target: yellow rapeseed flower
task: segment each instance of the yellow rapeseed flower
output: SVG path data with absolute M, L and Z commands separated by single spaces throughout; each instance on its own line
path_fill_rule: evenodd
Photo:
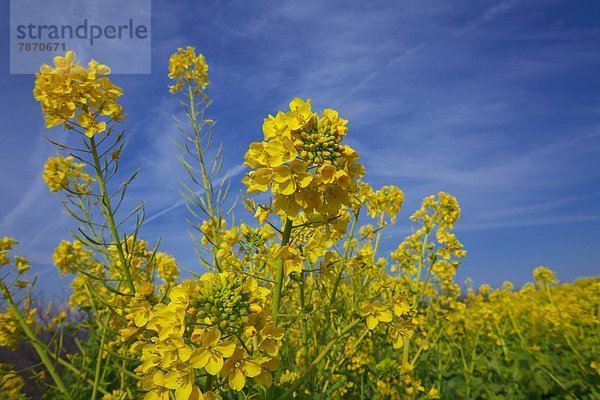
M 12 367 L 6 364 L 0 363 L 0 389 L 1 397 L 8 399 L 17 398 L 25 384 L 25 380 L 19 375 L 15 371 Z
M 63 240 L 55 250 L 53 256 L 54 265 L 59 269 L 61 275 L 76 273 L 80 271 L 86 271 L 93 267 L 96 263 L 93 257 L 93 253 L 85 248 L 83 243 L 78 240 L 71 242 Z
M 260 365 L 249 358 L 245 350 L 238 348 L 231 357 L 224 364 L 222 370 L 222 375 L 227 377 L 230 387 L 236 391 L 241 391 L 244 387 L 246 383 L 246 379 L 256 377 L 262 373 L 262 369 Z
M 75 163 L 72 156 L 64 157 L 59 155 L 55 157 L 48 158 L 44 166 L 43 177 L 51 192 L 56 192 L 62 190 L 66 190 L 71 193 L 78 194 L 91 194 L 90 184 L 95 181 L 89 174 L 84 171 L 85 164 L 81 163 Z
M 195 48 L 189 46 L 185 49 L 179 48 L 176 53 L 172 54 L 169 60 L 169 72 L 168 77 L 177 81 L 174 85 L 170 86 L 171 93 L 175 93 L 181 91 L 186 83 L 194 90 L 196 95 L 202 91 L 209 83 L 208 78 L 208 65 L 203 54 L 196 54 Z
M 68 51 L 64 57 L 58 56 L 54 58 L 54 67 L 45 64 L 40 67 L 40 72 L 36 74 L 36 79 L 33 93 L 35 99 L 41 103 L 42 111 L 45 115 L 46 127 L 50 128 L 62 124 L 66 127 L 79 126 L 87 137 L 92 137 L 107 130 L 107 121 L 101 121 L 100 117 L 106 117 L 113 121 L 120 121 L 125 118 L 122 108 L 117 102 L 117 97 L 122 96 L 122 89 L 114 84 L 106 77 L 110 72 L 110 68 L 93 60 L 89 62 L 86 68 L 76 61 L 74 52 Z
M 366 317 L 367 326 L 371 330 L 376 328 L 380 322 L 384 322 L 384 323 L 392 321 L 393 317 L 393 314 L 383 302 L 376 301 L 365 303 L 361 308 L 361 314 Z
M 341 143 L 347 132 L 347 120 L 341 119 L 335 110 L 325 109 L 320 116 L 312 111 L 310 99 L 306 101 L 296 98 L 290 102 L 288 112 L 279 112 L 276 116 L 270 115 L 264 120 L 263 127 L 264 141 L 251 144 L 245 156 L 245 162 L 252 170 L 243 180 L 250 193 L 271 191 L 274 198 L 274 212 L 290 219 L 296 219 L 300 210 L 309 216 L 318 215 L 323 220 L 338 214 L 343 206 L 351 205 L 358 187 L 357 180 L 364 174 L 364 167 L 356 162 L 360 155 L 350 147 Z M 266 222 L 264 212 L 257 212 L 257 218 Z
M 236 347 L 235 343 L 231 341 L 221 341 L 221 332 L 216 328 L 210 328 L 202 336 L 201 343 L 201 347 L 191 353 L 189 361 L 190 365 L 196 369 L 205 368 L 208 373 L 212 375 L 216 375 L 220 372 L 224 362 L 223 359 L 226 358 L 231 357 Z

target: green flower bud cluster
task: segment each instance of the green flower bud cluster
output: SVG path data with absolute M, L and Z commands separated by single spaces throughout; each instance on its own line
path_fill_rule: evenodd
M 198 310 L 197 317 L 201 319 L 209 318 L 211 324 L 217 326 L 222 330 L 231 327 L 239 328 L 248 323 L 249 319 L 249 307 L 251 294 L 244 290 L 244 283 L 243 278 L 235 278 L 231 280 L 218 279 L 208 282 L 201 292 L 191 301 L 192 305 Z
M 313 124 L 307 124 L 305 131 L 300 134 L 302 145 L 300 149 L 300 155 L 302 159 L 314 165 L 318 166 L 329 163 L 337 167 L 343 167 L 343 160 L 341 157 L 341 148 L 340 144 L 343 137 L 339 135 L 337 131 L 333 130 L 331 126 L 325 126 L 316 122 Z

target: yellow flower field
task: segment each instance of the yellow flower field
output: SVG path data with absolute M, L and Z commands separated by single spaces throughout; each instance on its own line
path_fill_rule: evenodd
M 264 118 L 262 134 L 257 132 L 246 153 L 245 196 L 233 207 L 227 206 L 230 180 L 222 170 L 223 158 L 208 110 L 211 101 L 204 91 L 209 84 L 209 68 L 204 56 L 191 47 L 177 50 L 170 59 L 168 76 L 172 81 L 173 102 L 179 102 L 187 119 L 180 122 L 179 159 L 190 180 L 182 185 L 201 267 L 190 270 L 140 236 L 145 216 L 143 205 L 125 212 L 120 209 L 133 176 L 122 176 L 118 168 L 126 139 L 127 116 L 119 101 L 124 91 L 109 78 L 110 67 L 93 60 L 79 61 L 73 51 L 54 59 L 54 65 L 43 65 L 36 75 L 33 96 L 39 103 L 48 128 L 61 126 L 80 141 L 77 147 L 49 139 L 57 154 L 44 165 L 43 180 L 80 227 L 69 239 L 59 241 L 52 260 L 60 273 L 72 281 L 67 308 L 41 308 L 32 293 L 36 283 L 26 259 L 18 256 L 20 238 L 3 237 L 0 241 L 0 346 L 14 352 L 32 348 L 39 362 L 22 369 L 7 363 L 0 364 L 0 399 L 38 398 L 95 400 L 338 399 L 600 399 L 600 277 L 560 284 L 554 272 L 542 266 L 533 271 L 532 282 L 516 290 L 509 282 L 500 288 L 460 286 L 454 277 L 467 252 L 453 230 L 462 213 L 457 199 L 444 191 L 425 198 L 410 219 L 411 233 L 389 254 L 381 250 L 382 237 L 395 222 L 404 200 L 404 193 L 395 186 L 372 188 L 363 178 L 365 170 L 359 153 L 346 142 L 352 133 L 347 120 L 334 109 L 315 110 L 310 99 L 292 98 L 287 108 Z

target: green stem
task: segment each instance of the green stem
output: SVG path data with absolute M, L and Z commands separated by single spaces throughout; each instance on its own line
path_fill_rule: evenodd
M 200 136 L 201 130 L 200 126 L 198 123 L 198 114 L 196 108 L 196 98 L 191 84 L 188 88 L 188 97 L 190 109 L 190 116 L 192 128 L 194 132 L 194 143 L 199 162 L 202 181 L 204 188 L 204 195 L 206 198 L 207 211 L 212 222 L 212 236 L 211 241 L 219 238 L 217 234 L 220 227 L 221 217 L 220 213 L 216 213 L 216 207 L 213 203 L 214 194 L 213 190 L 212 181 L 207 171 L 204 159 L 204 153 Z M 222 270 L 217 254 L 220 243 L 215 243 L 212 249 L 214 263 L 220 273 Z
M 330 304 L 333 304 L 336 297 L 343 273 L 343 268 L 347 261 L 355 232 L 360 212 L 360 207 L 355 214 L 353 220 L 349 237 L 346 243 L 347 247 L 345 248 L 343 257 L 341 261 L 341 267 L 336 280 L 334 284 L 330 301 Z
M 359 344 L 363 341 L 370 331 L 371 330 L 367 327 L 363 333 L 353 344 L 347 351 L 351 351 L 357 348 Z M 347 358 L 346 354 L 342 354 L 342 355 L 337 362 L 334 367 L 333 371 L 339 371 L 342 366 L 344 362 Z
M 584 366 L 585 362 L 580 354 L 576 349 L 569 338 L 568 334 L 561 324 L 561 332 L 567 343 L 570 348 L 575 356 L 575 358 L 581 370 L 585 373 L 587 369 Z M 551 305 L 560 315 L 560 312 L 555 304 L 551 294 L 550 287 L 547 282 L 544 286 L 545 286 L 545 290 Z
M 272 309 L 273 318 L 276 326 L 278 323 L 279 311 L 280 307 L 282 291 L 284 275 L 284 261 L 283 259 L 278 262 L 274 293 Z M 292 229 L 292 220 L 288 218 L 286 220 L 282 236 L 282 240 L 281 247 L 286 246 L 289 242 Z
M 81 377 L 85 374 L 82 372 L 67 361 L 53 354 L 52 353 L 52 357 L 60 364 L 74 373 L 79 377 Z M 101 387 L 98 387 L 98 391 L 102 394 L 105 395 L 109 393 L 103 388 Z M 88 378 L 84 378 L 86 382 L 93 385 L 94 382 L 90 379 Z
M 94 380 L 92 395 L 92 400 L 95 400 L 97 396 L 100 381 L 102 361 L 102 354 L 105 342 L 106 334 L 106 330 L 101 330 L 100 334 L 102 335 L 97 357 L 95 369 Z
M 413 297 L 413 304 L 418 307 L 417 302 L 421 297 L 421 276 L 425 263 L 426 252 L 427 248 L 429 235 L 429 231 L 427 231 L 423 239 L 421 252 L 418 269 L 415 281 L 415 291 Z M 403 364 L 407 364 L 409 362 L 410 354 L 410 346 L 411 342 L 410 338 L 406 338 L 403 345 Z M 428 308 L 432 307 L 429 304 Z
M 188 91 L 188 96 L 190 107 L 191 122 L 195 137 L 195 145 L 200 164 L 202 178 L 205 191 L 205 195 L 207 199 L 207 205 L 210 216 L 213 220 L 215 218 L 213 198 L 212 182 L 208 175 L 204 161 L 204 156 L 200 140 L 200 128 L 197 119 L 196 103 L 193 91 L 192 86 L 189 86 Z
M 130 272 L 121 241 L 117 230 L 109 195 L 108 195 L 96 144 L 94 137 L 90 137 L 90 142 L 96 176 L 101 194 L 103 209 L 106 218 L 109 225 L 109 229 L 117 250 L 124 274 L 132 295 L 135 295 L 135 287 Z
M 66 399 L 70 400 L 72 398 L 70 393 L 66 387 L 60 376 L 57 372 L 54 365 L 48 355 L 47 350 L 44 344 L 40 342 L 35 334 L 29 326 L 13 300 L 4 282 L 0 282 L 0 286 L 9 308 L 17 320 L 21 328 L 36 351 L 42 362 L 48 371 L 56 385 Z
M 568 390 L 567 389 L 566 385 L 561 382 L 557 377 L 553 375 L 549 369 L 543 364 L 540 361 L 530 349 L 525 340 L 521 331 L 517 325 L 513 316 L 509 309 L 507 309 L 507 314 L 514 331 L 516 332 L 520 343 L 523 350 L 530 355 L 533 359 L 539 363 L 541 369 L 564 390 Z
M 305 298 L 305 286 L 306 282 L 305 277 L 303 272 L 301 275 L 300 293 L 300 297 L 302 313 L 302 319 L 301 323 L 302 335 L 304 351 L 304 358 L 305 368 L 308 368 L 309 364 L 309 344 L 308 329 L 307 314 L 305 314 L 306 299 Z
M 380 216 L 378 228 L 379 228 L 376 237 L 373 253 L 373 261 L 375 261 L 377 256 L 377 254 L 380 244 L 381 239 L 382 231 L 384 227 L 384 214 L 383 212 Z
M 413 300 L 414 304 L 420 296 L 421 285 L 421 276 L 423 269 L 425 265 L 426 250 L 427 250 L 429 236 L 429 232 L 426 232 L 423 239 L 421 252 L 417 274 L 415 281 L 416 286 L 415 288 L 415 292 Z
M 409 355 L 410 345 L 409 338 L 404 339 L 403 348 L 402 364 L 404 365 L 408 365 L 409 361 Z
M 364 320 L 358 319 L 353 322 L 347 326 L 343 329 L 339 336 L 331 340 L 323 349 L 319 354 L 311 363 L 309 367 L 303 373 L 282 395 L 277 398 L 277 400 L 284 400 L 291 397 L 294 392 L 301 386 L 309 375 L 327 355 L 329 352 L 337 342 L 341 338 L 348 333 L 356 326 Z

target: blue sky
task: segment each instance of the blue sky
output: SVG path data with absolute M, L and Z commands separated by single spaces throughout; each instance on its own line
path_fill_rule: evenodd
M 141 236 L 154 243 L 161 236 L 163 250 L 175 255 L 183 266 L 198 269 L 177 187 L 182 175 L 171 140 L 177 135 L 170 116 L 178 111 L 177 101 L 168 93 L 166 73 L 169 54 L 178 47 L 192 45 L 205 54 L 210 67 L 211 117 L 217 120 L 216 135 L 224 144 L 227 168 L 234 170 L 234 191 L 240 191 L 242 157 L 249 143 L 260 139 L 262 118 L 285 107 L 292 97 L 311 97 L 316 108 L 332 107 L 350 121 L 349 143 L 359 151 L 368 170 L 366 180 L 376 187 L 388 184 L 400 185 L 407 197 L 403 210 L 386 243 L 387 248 L 394 248 L 409 231 L 408 217 L 424 196 L 446 190 L 458 197 L 463 213 L 456 232 L 469 252 L 458 277 L 499 285 L 506 279 L 522 285 L 539 264 L 556 269 L 561 280 L 600 274 L 600 3 L 593 1 L 454 1 L 450 2 L 390 1 L 154 1 L 152 11 L 152 75 L 115 75 L 112 79 L 126 91 L 122 101 L 130 117 L 124 124 L 129 142 L 124 153 L 126 171 L 141 166 L 142 172 L 132 188 L 131 204 L 145 199 L 148 219 Z M 9 74 L 8 41 L 8 0 L 0 5 L 1 40 L 0 153 L 0 235 L 11 235 L 22 242 L 19 252 L 31 259 L 43 282 L 56 288 L 57 275 L 51 264 L 52 249 L 64 238 L 74 226 L 61 209 L 60 196 L 49 193 L 42 180 L 42 164 L 55 150 L 41 137 L 45 130 L 39 106 L 32 97 L 33 76 Z M 65 137 L 60 129 L 52 134 Z

